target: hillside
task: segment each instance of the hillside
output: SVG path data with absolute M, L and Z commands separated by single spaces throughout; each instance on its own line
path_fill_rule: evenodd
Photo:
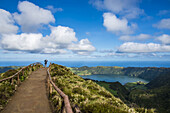
M 146 86 L 151 89 L 157 88 L 165 86 L 170 86 L 170 72 L 168 73 L 162 74 L 154 79 L 155 80 L 150 81 Z
M 104 88 L 94 82 L 90 80 L 85 80 L 71 72 L 69 69 L 63 66 L 55 64 L 52 64 L 51 67 L 51 72 L 50 72 L 54 82 L 64 93 L 68 95 L 71 102 L 72 106 L 76 106 L 84 113 L 115 113 L 113 112 L 120 113 L 125 113 L 129 111 L 130 112 L 134 111 L 134 109 L 130 108 L 119 99 L 114 96 L 108 91 Z M 61 101 L 56 95 L 58 94 L 54 90 L 53 95 L 51 95 L 51 100 L 53 103 L 53 105 L 57 107 L 56 112 L 60 110 L 59 106 L 60 106 Z
M 157 110 L 157 112 L 162 113 L 169 113 L 170 111 L 170 87 L 165 85 L 165 86 L 160 87 L 152 89 L 142 90 L 144 89 L 137 89 L 131 90 L 129 96 L 129 100 L 134 103 L 135 103 L 141 107 L 150 108 L 156 108 Z
M 129 106 L 132 106 L 136 108 L 136 110 L 142 108 L 152 109 L 152 108 L 156 109 L 155 112 L 162 113 L 169 113 L 170 111 L 170 73 L 168 73 L 160 75 L 147 84 L 140 82 L 138 82 L 128 83 L 123 86 L 118 82 L 114 82 L 110 83 L 108 82 L 94 81 L 98 84 L 104 87 L 109 91 L 115 96 L 120 98 L 123 101 Z
M 81 75 L 101 74 L 112 74 L 123 75 L 139 77 L 140 78 L 151 81 L 152 80 L 158 76 L 162 74 L 170 72 L 170 68 L 164 68 L 148 67 L 126 67 L 128 68 L 113 66 L 115 67 L 100 66 L 94 67 L 90 67 L 85 66 L 78 68 L 74 67 L 70 69 L 76 74 Z
M 8 66 L 4 67 L 0 67 L 0 73 L 3 73 L 11 69 L 17 69 L 21 67 L 19 66 Z
M 128 103 L 127 98 L 128 98 L 127 94 L 128 96 L 129 92 L 121 83 L 117 82 L 109 82 L 99 81 L 95 81 L 96 83 L 105 88 L 113 94 L 114 96 L 119 98 L 126 103 Z

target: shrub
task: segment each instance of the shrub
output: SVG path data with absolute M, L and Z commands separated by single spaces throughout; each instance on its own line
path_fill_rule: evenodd
M 111 95 L 111 93 L 106 90 L 102 87 L 90 80 L 88 80 L 86 81 L 77 75 L 73 74 L 70 70 L 63 66 L 58 65 L 56 64 L 52 64 L 50 73 L 52 74 L 55 84 L 66 94 L 68 95 L 71 103 L 78 106 L 83 113 L 98 113 L 103 112 L 109 113 L 116 112 L 121 113 L 125 113 L 127 112 L 129 108 L 119 99 Z

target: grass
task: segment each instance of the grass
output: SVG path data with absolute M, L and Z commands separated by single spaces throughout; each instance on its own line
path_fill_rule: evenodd
M 118 98 L 115 97 L 108 91 L 103 87 L 90 80 L 88 80 L 86 81 L 77 75 L 76 75 L 69 69 L 63 66 L 55 64 L 52 64 L 50 73 L 51 73 L 53 80 L 58 87 L 66 94 L 68 95 L 72 106 L 74 105 L 78 106 L 83 113 L 109 113 L 113 112 L 120 113 L 126 113 L 129 111 L 134 111 L 135 113 L 134 109 L 130 108 L 125 104 Z M 56 95 L 54 95 L 50 98 L 52 98 Z
M 130 91 L 134 89 L 141 89 L 146 90 L 148 88 L 144 85 L 146 85 L 146 83 L 140 82 L 133 82 L 129 83 L 126 83 L 124 86 Z
M 116 96 L 117 95 L 118 97 L 117 91 L 113 90 L 110 88 L 110 84 L 102 82 L 98 82 L 96 83 L 103 87 L 114 95 Z

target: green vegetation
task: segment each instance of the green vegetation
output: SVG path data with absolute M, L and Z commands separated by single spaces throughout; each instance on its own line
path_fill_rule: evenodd
M 90 80 L 85 80 L 71 72 L 70 69 L 67 68 L 63 66 L 55 64 L 52 64 L 50 73 L 54 82 L 64 93 L 68 95 L 71 103 L 72 108 L 73 107 L 77 106 L 83 113 L 124 113 L 136 111 L 132 108 L 130 108 L 119 99 L 114 96 L 108 91 L 103 87 L 100 86 L 94 82 Z M 54 107 L 58 107 L 55 110 L 55 112 L 57 112 L 61 111 L 62 104 L 62 100 L 61 99 L 55 90 L 54 89 L 52 94 L 50 94 L 50 98 L 52 102 Z
M 169 88 L 166 87 L 162 88 L 164 87 L 150 90 L 149 89 L 147 90 L 135 89 L 130 92 L 129 96 L 129 100 L 132 102 L 137 104 L 138 106 L 146 108 L 155 108 L 156 110 L 156 112 L 163 113 L 169 113 L 170 111 L 169 105 L 170 107 L 169 100 L 170 102 L 169 98 L 170 98 L 169 96 L 170 92 Z
M 130 96 L 131 101 L 136 103 L 140 106 L 150 108 L 156 108 L 159 113 L 169 113 L 170 111 L 170 80 L 170 71 L 169 73 L 161 74 L 161 75 L 157 77 L 149 83 L 145 85 L 145 87 L 149 88 L 145 90 L 143 89 L 135 89 L 131 91 Z
M 115 74 L 120 75 L 133 76 L 141 78 L 147 80 L 151 81 L 152 80 L 158 76 L 162 74 L 164 74 L 170 72 L 170 68 L 164 68 L 148 67 L 128 67 L 126 68 L 114 66 L 114 67 L 99 66 L 95 67 L 91 67 L 83 66 L 84 67 L 77 68 L 73 67 L 72 69 L 71 67 L 72 72 L 73 72 L 78 75 L 84 75 L 101 74 Z
M 132 76 L 138 77 L 152 81 L 147 84 L 139 81 L 139 82 L 128 83 L 123 86 L 119 82 L 107 83 L 109 82 L 99 81 L 93 81 L 93 82 L 89 80 L 83 81 L 83 79 L 71 73 L 66 75 L 60 76 L 54 76 L 54 79 L 57 85 L 68 95 L 69 95 L 71 102 L 75 105 L 79 106 L 80 109 L 84 112 L 102 112 L 102 110 L 100 111 L 93 111 L 94 107 L 98 108 L 98 109 L 102 109 L 101 107 L 97 107 L 100 101 L 101 102 L 100 98 L 103 98 L 109 103 L 109 100 L 106 100 L 111 96 L 107 93 L 106 89 L 107 90 L 114 96 L 110 98 L 117 97 L 119 98 L 130 107 L 134 107 L 137 112 L 142 113 L 151 113 L 155 112 L 160 113 L 169 113 L 170 111 L 170 75 L 170 68 L 164 68 L 146 67 L 142 68 L 136 67 L 130 67 L 126 68 L 120 67 L 106 67 L 102 66 L 92 67 L 83 66 L 85 67 L 75 68 L 70 68 L 73 73 L 80 75 L 102 74 L 114 74 Z M 113 106 L 110 108 L 113 108 L 114 104 L 110 105 L 108 104 L 107 106 Z M 85 104 L 83 103 L 87 101 L 87 97 L 89 101 Z M 97 84 L 101 86 L 101 88 L 100 89 L 97 85 Z M 89 106 L 85 108 L 88 102 Z M 97 99 L 92 98 L 94 95 Z M 92 95 L 90 98 L 89 94 Z M 99 104 L 100 106 L 104 106 L 100 104 Z M 109 107 L 105 108 L 109 109 Z M 93 83 L 96 82 L 96 84 Z M 104 87 L 105 89 L 102 88 Z
M 8 102 L 9 98 L 15 93 L 16 89 L 18 86 L 19 85 L 17 81 L 17 77 L 18 76 L 14 77 L 13 82 L 13 84 L 10 78 L 10 80 L 6 80 L 2 82 L 0 82 L 0 112 Z M 39 64 L 37 64 L 33 66 L 29 66 L 28 68 L 23 69 L 23 72 L 19 73 L 20 75 L 20 82 L 23 82 L 28 76 L 31 72 L 43 66 Z M 2 73 L 1 72 L 0 77 L 1 79 L 9 77 L 18 72 L 21 68 L 17 68 L 19 69 L 13 69 L 6 71 L 8 72 Z
M 170 103 L 170 73 L 166 73 L 159 76 L 147 84 L 142 82 L 138 82 L 128 83 L 123 86 L 118 82 L 111 82 L 113 83 L 108 82 L 94 81 L 98 84 L 102 86 L 103 86 L 115 96 L 120 98 L 123 101 L 129 106 L 133 107 L 139 112 L 152 112 L 165 113 L 169 113 L 170 111 L 170 107 L 169 109 Z M 116 92 L 118 93 L 115 93 Z
M 135 89 L 136 87 L 139 91 L 140 87 L 138 86 L 145 87 L 142 85 L 144 84 L 140 82 L 128 83 L 126 85 L 128 87 L 122 86 L 124 85 L 120 85 L 122 84 L 118 82 L 114 82 L 94 81 L 98 84 L 105 87 L 107 90 L 111 92 L 114 96 L 119 98 L 130 107 L 136 108 L 135 109 L 136 111 L 140 113 L 154 113 L 155 111 L 155 109 L 149 108 L 145 106 L 146 107 L 142 106 L 138 106 L 138 103 L 136 103 L 130 99 L 132 98 L 136 95 L 131 96 L 133 95 L 130 95 L 132 92 L 132 91 L 127 89 L 127 87 L 129 88 L 129 89 L 133 87 Z M 136 93 L 137 92 L 133 92 L 135 95 Z M 139 99 L 138 102 L 140 99 L 139 97 Z
M 119 97 L 117 91 L 110 88 L 110 84 L 112 83 L 103 82 L 99 81 L 96 81 L 96 83 L 103 87 L 114 95 L 114 96 Z
M 139 81 L 138 82 L 126 83 L 124 86 L 130 91 L 136 89 L 141 89 L 146 90 L 148 88 L 144 85 L 146 85 L 146 83 Z

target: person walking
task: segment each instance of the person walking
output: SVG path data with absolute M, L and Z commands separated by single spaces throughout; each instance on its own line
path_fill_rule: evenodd
M 47 64 L 48 60 L 46 60 L 48 59 L 44 60 L 45 66 L 46 68 L 47 66 Z

